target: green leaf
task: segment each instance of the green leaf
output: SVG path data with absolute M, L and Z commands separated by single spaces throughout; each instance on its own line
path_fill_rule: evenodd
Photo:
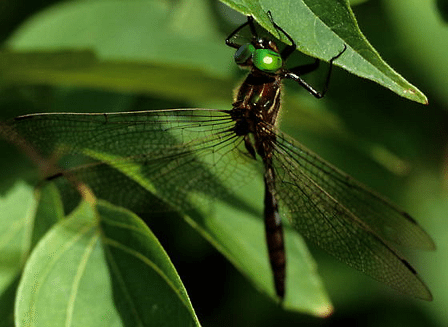
M 196 326 L 200 325 L 185 289 L 172 263 L 156 238 L 144 223 L 134 214 L 126 210 L 112 205 L 101 200 L 97 207 L 101 230 L 103 234 L 103 245 L 111 276 L 115 303 L 125 324 L 129 326 Z
M 381 58 L 379 54 L 367 40 L 360 30 L 353 13 L 347 0 L 293 0 L 286 2 L 281 2 L 274 0 L 262 0 L 258 1 L 246 0 L 233 1 L 229 0 L 221 0 L 226 4 L 246 15 L 252 15 L 261 25 L 275 36 L 279 35 L 270 21 L 267 12 L 271 11 L 274 21 L 290 35 L 295 41 L 299 50 L 307 54 L 327 61 L 342 51 L 345 43 L 347 49 L 341 57 L 337 59 L 334 63 L 356 75 L 372 80 L 402 96 L 408 99 L 422 103 L 428 103 L 425 95 L 396 72 Z M 283 41 L 287 42 L 283 36 Z
M 21 270 L 27 258 L 30 245 L 30 237 L 36 205 L 33 188 L 23 182 L 17 182 L 6 195 L 0 198 L 0 269 L 0 310 L 2 318 L 0 322 L 0 326 L 12 326 L 13 316 L 13 307 L 15 295 Z
M 168 258 L 151 232 L 134 214 L 101 201 L 96 206 L 83 202 L 67 219 L 59 223 L 47 233 L 35 249 L 26 265 L 18 291 L 16 309 L 16 326 L 56 326 L 69 325 L 92 326 L 149 326 L 158 325 L 177 326 L 181 324 L 186 326 L 199 325 L 185 291 Z
M 169 14 L 172 9 L 160 2 L 87 1 L 89 2 L 74 2 L 52 7 L 38 15 L 15 34 L 8 42 L 9 48 L 18 51 L 59 51 L 63 49 L 91 49 L 99 60 L 121 64 L 117 66 L 92 66 L 91 69 L 84 67 L 76 74 L 66 80 L 76 82 L 77 79 L 89 80 L 92 87 L 107 86 L 124 91 L 138 91 L 144 89 L 137 67 L 124 64 L 130 61 L 137 63 L 149 62 L 159 67 L 167 66 L 186 67 L 208 72 L 213 76 L 228 76 L 231 65 L 230 49 L 225 48 L 223 40 L 219 40 L 216 33 L 197 33 L 188 35 L 184 30 L 192 30 L 191 25 L 186 25 L 183 16 Z M 327 61 L 339 53 L 347 45 L 347 51 L 334 63 L 355 74 L 374 81 L 411 100 L 427 104 L 427 98 L 418 90 L 390 67 L 370 44 L 361 32 L 347 0 L 322 0 L 318 2 L 314 0 L 293 0 L 279 7 L 278 1 L 268 0 L 256 1 L 248 0 L 232 1 L 228 0 L 223 2 L 246 15 L 253 15 L 260 24 L 274 35 L 279 36 L 266 14 L 270 10 L 276 23 L 284 29 L 296 42 L 299 50 L 305 53 Z M 203 8 L 203 2 L 187 5 L 181 2 L 182 8 Z M 203 30 L 211 30 L 215 28 L 209 20 L 203 20 Z M 168 74 L 162 76 L 159 69 L 154 75 L 156 81 L 163 81 Z M 103 78 L 109 75 L 116 80 L 108 83 Z M 184 79 L 176 74 L 169 81 Z M 122 31 L 130 31 L 134 33 L 132 38 Z M 43 76 L 48 84 L 51 79 L 47 72 L 47 77 Z M 56 74 L 56 80 L 63 79 L 60 74 Z M 39 79 L 34 72 L 33 82 Z M 53 65 L 58 66 L 60 61 L 56 61 Z M 193 15 L 198 9 L 192 9 Z M 153 94 L 158 90 L 152 90 Z M 212 88 L 218 90 L 223 88 Z
M 34 247 L 37 243 L 51 228 L 51 227 L 64 218 L 63 205 L 59 192 L 53 183 L 47 183 L 35 193 L 38 201 L 38 206 L 35 215 L 33 232 L 31 242 L 31 246 Z
M 109 280 L 107 276 L 107 268 L 101 247 L 99 232 L 96 226 L 94 211 L 90 208 L 88 204 L 84 204 L 68 219 L 61 222 L 48 232 L 44 238 L 38 244 L 27 263 L 18 290 L 16 308 L 16 326 L 60 326 L 77 324 L 87 326 L 102 326 L 111 325 L 119 319 L 116 310 L 111 302 L 112 294 Z
M 230 50 L 222 51 L 225 47 L 224 40 L 201 33 L 196 37 L 192 37 L 193 30 L 184 28 L 179 19 L 182 11 L 178 10 L 176 16 L 176 6 L 160 1 L 76 1 L 57 4 L 37 14 L 19 29 L 15 33 L 7 42 L 9 49 L 17 51 L 35 51 L 90 50 L 102 61 L 113 61 L 143 63 L 158 63 L 158 65 L 172 65 L 206 71 L 216 76 L 224 77 L 229 75 L 229 69 L 232 59 L 228 54 Z M 208 5 L 203 2 L 192 4 L 197 7 Z M 203 30 L 212 27 L 208 26 L 202 26 Z
M 134 1 L 130 2 L 114 1 L 80 1 L 56 5 L 38 14 L 20 28 L 16 32 L 8 41 L 8 51 L 0 52 L 0 84 L 4 87 L 15 85 L 28 85 L 75 86 L 85 88 L 97 88 L 120 92 L 139 94 L 141 93 L 184 101 L 228 101 L 234 82 L 228 78 L 231 72 L 228 68 L 234 66 L 230 50 L 224 45 L 224 40 L 216 36 L 216 30 L 206 25 L 202 26 L 204 31 L 215 31 L 215 33 L 191 33 L 198 28 L 193 28 L 189 19 L 185 15 L 185 6 L 171 7 L 157 1 Z M 189 3 L 190 7 L 212 20 L 210 14 L 205 15 L 204 3 L 201 5 Z M 201 19 L 202 24 L 207 24 L 207 19 Z M 121 31 L 132 31 L 131 35 Z
M 17 289 L 19 282 L 20 275 L 17 275 L 7 288 L 3 290 L 0 296 L 0 311 L 2 314 L 2 318 L 0 321 L 0 327 L 15 327 L 14 322 L 14 306 Z
M 100 60 L 92 51 L 76 51 L 44 51 L 22 52 L 0 51 L 0 86 L 7 87 L 13 85 L 42 85 L 59 86 L 64 85 L 85 88 L 97 88 L 120 92 L 126 92 L 150 94 L 172 99 L 195 101 L 199 99 L 203 101 L 220 99 L 224 101 L 229 99 L 229 91 L 233 85 L 231 80 L 209 74 L 198 68 L 183 67 L 177 65 L 144 63 L 128 61 Z
M 50 184 L 35 193 L 33 188 L 23 182 L 17 182 L 9 192 L 7 196 L 0 201 L 1 222 L 0 231 L 0 237 L 3 241 L 1 245 L 0 254 L 0 311 L 3 315 L 2 322 L 6 323 L 13 320 L 13 305 L 19 279 L 23 268 L 30 252 L 37 242 L 56 221 L 62 218 L 62 204 L 60 203 L 59 192 Z M 9 313 L 10 319 L 7 319 Z
M 0 198 L 0 214 L 1 212 L 0 226 L 0 293 L 7 288 L 20 272 L 26 260 L 30 246 L 30 242 L 34 219 L 34 214 L 37 204 L 34 198 L 34 193 L 33 188 L 23 182 L 17 182 L 11 190 L 5 196 Z
M 358 5 L 359 5 L 368 1 L 370 0 L 349 0 L 349 2 L 352 7 Z

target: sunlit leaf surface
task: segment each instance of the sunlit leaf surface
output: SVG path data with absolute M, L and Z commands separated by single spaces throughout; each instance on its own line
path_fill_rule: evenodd
M 59 223 L 41 240 L 27 263 L 18 291 L 18 301 L 16 305 L 16 326 L 53 326 L 70 325 L 95 326 L 151 326 L 155 325 L 180 326 L 199 326 L 198 322 L 185 290 L 171 263 L 155 237 L 141 220 L 133 214 L 104 202 L 100 202 L 96 205 L 83 202 L 67 219 Z

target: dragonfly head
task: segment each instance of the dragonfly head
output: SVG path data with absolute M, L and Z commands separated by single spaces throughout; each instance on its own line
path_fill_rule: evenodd
M 243 66 L 247 66 L 252 65 L 259 70 L 268 73 L 274 73 L 282 67 L 283 63 L 281 56 L 279 53 L 271 49 L 256 49 L 254 45 L 250 43 L 246 43 L 239 48 L 236 52 L 234 57 L 237 64 Z

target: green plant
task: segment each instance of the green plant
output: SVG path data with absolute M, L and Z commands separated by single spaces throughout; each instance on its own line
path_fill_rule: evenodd
M 224 34 L 218 32 L 206 3 L 201 1 L 175 3 L 145 2 L 86 1 L 61 4 L 42 13 L 31 21 L 7 41 L 8 52 L 1 52 L 3 94 L 16 108 L 25 107 L 27 111 L 87 111 L 102 112 L 150 109 L 157 107 L 198 107 L 229 108 L 231 90 L 236 83 L 232 76 L 232 51 L 223 45 Z M 12 267 L 3 279 L 3 289 L 15 286 L 25 264 L 25 268 L 15 302 L 18 325 L 38 324 L 58 326 L 62 324 L 107 325 L 120 321 L 124 325 L 152 325 L 158 312 L 167 314 L 159 318 L 168 325 L 199 324 L 185 291 L 166 254 L 140 219 L 130 212 L 99 200 L 94 210 L 84 203 L 65 219 L 61 198 L 53 185 L 34 190 L 21 182 L 8 191 L 2 213 L 7 257 Z M 359 32 L 346 1 L 301 1 L 287 2 L 292 8 L 277 6 L 277 2 L 228 2 L 231 6 L 244 14 L 252 14 L 270 33 L 276 34 L 265 14 L 271 7 L 276 20 L 297 42 L 304 53 L 327 59 L 339 51 L 344 42 L 350 49 L 338 64 L 357 75 L 369 78 L 405 97 L 423 103 L 427 101 L 424 95 L 395 72 L 382 60 Z M 273 296 L 273 291 L 265 250 L 260 214 L 262 202 L 252 196 L 262 191 L 254 185 L 235 194 L 247 200 L 255 208 L 252 212 L 217 202 L 211 210 L 206 204 L 199 212 L 191 212 L 184 218 L 222 252 L 259 288 Z M 375 180 L 395 177 L 386 170 L 407 174 L 406 161 L 398 158 L 412 153 L 405 136 L 399 139 L 404 148 L 397 149 L 398 155 L 377 144 L 372 134 L 358 140 L 322 105 L 316 105 L 299 94 L 289 90 L 284 104 L 288 113 L 295 111 L 300 114 L 284 122 L 285 127 L 291 131 L 295 123 L 322 138 L 336 138 L 343 144 L 358 151 L 354 158 L 379 170 L 379 174 L 364 178 L 380 189 L 388 187 L 387 183 L 375 185 Z M 320 315 L 331 312 L 331 305 L 311 257 L 300 237 L 291 231 L 287 236 L 289 265 L 298 269 L 288 275 L 296 295 L 284 305 L 290 309 Z M 332 83 L 335 97 L 325 104 L 341 111 L 351 105 L 347 95 L 361 108 L 376 107 L 375 103 L 363 102 L 353 89 L 344 89 L 339 76 Z M 150 203 L 139 200 L 150 196 L 130 182 L 129 190 L 133 200 L 125 206 L 141 213 Z M 19 178 L 36 181 L 36 176 L 24 175 L 28 170 L 17 168 L 17 173 L 5 177 L 5 190 L 8 181 Z M 56 293 L 44 282 L 52 280 L 50 274 L 55 274 L 60 292 Z M 393 150 L 394 131 L 387 132 L 380 135 Z M 92 88 L 108 90 L 100 94 L 86 90 Z M 359 114 L 357 122 L 347 123 L 354 125 L 366 120 Z M 344 154 L 335 159 L 347 165 Z M 373 99 L 378 91 L 374 89 L 366 99 Z M 9 161 L 9 168 L 18 160 L 14 155 Z M 157 284 L 157 297 L 149 296 Z M 362 128 L 354 127 L 355 131 L 362 135 Z M 34 320 L 40 310 L 47 311 Z M 169 217 L 170 221 L 175 225 L 176 217 Z M 13 107 L 6 100 L 3 107 Z M 368 131 L 376 129 L 373 122 Z

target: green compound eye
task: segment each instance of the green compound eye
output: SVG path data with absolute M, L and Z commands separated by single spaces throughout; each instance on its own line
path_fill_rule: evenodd
M 253 58 L 253 62 L 256 68 L 262 71 L 271 73 L 275 72 L 282 67 L 282 59 L 279 53 L 269 49 L 256 49 Z
M 255 50 L 255 48 L 252 44 L 248 43 L 243 45 L 236 51 L 236 52 L 234 56 L 235 62 L 238 64 L 243 64 L 254 54 Z

